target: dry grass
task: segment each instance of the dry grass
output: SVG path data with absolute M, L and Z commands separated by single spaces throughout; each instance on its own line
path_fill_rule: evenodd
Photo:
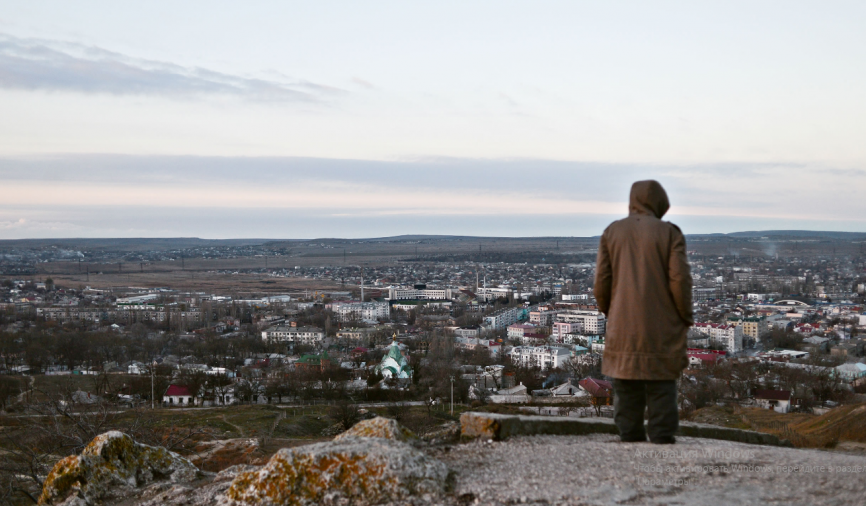
M 696 411 L 688 417 L 689 421 L 768 433 L 790 441 L 795 447 L 814 448 L 833 448 L 841 442 L 866 443 L 866 403 L 835 408 L 820 416 L 804 413 L 793 413 L 783 414 L 770 410 L 753 408 L 709 406 Z
M 866 444 L 866 404 L 857 404 L 835 408 L 820 416 L 799 413 L 783 414 L 756 408 L 739 408 L 736 413 L 755 430 L 773 434 L 790 441 L 797 447 L 820 448 L 832 448 L 841 442 L 847 441 Z
M 861 443 L 866 443 L 866 403 L 840 407 L 829 411 L 823 415 L 811 418 L 792 424 L 791 428 L 799 433 L 819 441 L 849 441 Z

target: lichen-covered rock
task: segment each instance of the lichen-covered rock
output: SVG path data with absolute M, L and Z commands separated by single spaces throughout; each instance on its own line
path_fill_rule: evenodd
M 448 471 L 445 465 L 407 444 L 389 439 L 344 436 L 339 440 L 278 451 L 265 466 L 259 470 L 239 474 L 226 492 L 227 499 L 246 505 L 274 505 L 295 506 L 321 504 L 376 504 L 426 494 L 440 494 L 445 491 Z
M 189 461 L 162 447 L 153 447 L 137 443 L 129 436 L 117 431 L 110 431 L 98 436 L 77 456 L 66 457 L 56 464 L 45 480 L 38 504 L 97 504 L 104 498 L 120 495 L 127 490 L 142 486 L 157 480 L 169 480 L 176 483 L 188 482 L 196 478 L 198 470 Z
M 405 442 L 410 442 L 416 440 L 417 436 L 411 431 L 392 419 L 381 417 L 377 417 L 372 419 L 359 422 L 347 431 L 337 436 L 334 440 L 338 440 L 345 437 L 363 437 L 388 439 Z

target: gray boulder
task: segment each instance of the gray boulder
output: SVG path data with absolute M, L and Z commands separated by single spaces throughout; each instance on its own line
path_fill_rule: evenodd
M 79 455 L 66 457 L 56 464 L 45 480 L 39 504 L 91 505 L 103 502 L 106 498 L 123 496 L 135 489 L 157 481 L 180 483 L 192 481 L 197 477 L 198 471 L 194 465 L 182 457 L 161 447 L 153 447 L 137 443 L 129 436 L 117 431 L 110 431 L 96 437 Z
M 345 436 L 336 441 L 280 450 L 259 470 L 243 472 L 236 477 L 224 496 L 235 504 L 254 505 L 376 504 L 396 501 L 424 495 L 439 495 L 445 492 L 448 470 L 445 465 L 406 443 L 390 439 L 371 437 Z

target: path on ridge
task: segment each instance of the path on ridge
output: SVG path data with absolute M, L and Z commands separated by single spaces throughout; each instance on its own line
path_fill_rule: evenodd
M 582 436 L 518 436 L 505 441 L 489 442 L 484 440 L 433 451 L 434 455 L 456 471 L 455 495 L 470 503 L 500 505 L 517 503 L 602 505 L 625 504 L 751 505 L 764 503 L 794 505 L 866 504 L 866 456 L 824 451 L 754 445 L 717 440 L 679 437 L 676 445 L 654 445 L 647 443 L 620 443 L 617 436 L 601 434 Z M 787 469 L 776 466 L 823 466 L 843 466 L 847 469 L 820 470 Z

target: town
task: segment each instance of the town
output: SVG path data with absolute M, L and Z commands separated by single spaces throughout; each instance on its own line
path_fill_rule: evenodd
M 421 434 L 454 431 L 455 417 L 467 409 L 571 417 L 612 418 L 612 384 L 601 372 L 607 324 L 593 297 L 594 258 L 593 239 L 550 239 L 522 252 L 519 240 L 455 251 L 431 240 L 395 240 L 394 250 L 378 259 L 368 251 L 362 263 L 348 254 L 364 246 L 315 243 L 318 257 L 297 253 L 311 246 L 254 244 L 134 251 L 65 249 L 55 246 L 5 247 L 0 288 L 1 406 L 8 420 L 46 412 L 87 413 L 128 417 L 203 414 L 196 428 L 187 427 L 186 452 L 232 424 L 221 436 L 259 434 L 257 451 L 334 435 L 363 417 L 382 412 Z M 763 236 L 739 240 L 748 245 L 731 254 L 731 239 L 694 238 L 689 242 L 696 323 L 689 333 L 688 366 L 679 382 L 681 416 L 689 420 L 763 431 L 783 436 L 797 446 L 827 448 L 866 443 L 857 427 L 863 418 L 848 412 L 866 400 L 866 256 L 862 252 L 864 237 L 835 239 L 827 246 L 807 237 L 773 237 L 771 242 Z M 225 408 L 249 410 L 260 418 L 247 427 L 232 420 Z M 820 430 L 801 429 L 822 416 L 834 421 Z M 235 264 L 201 266 L 209 258 Z M 157 262 L 179 263 L 180 269 L 166 270 Z M 149 436 L 164 444 L 166 434 Z

